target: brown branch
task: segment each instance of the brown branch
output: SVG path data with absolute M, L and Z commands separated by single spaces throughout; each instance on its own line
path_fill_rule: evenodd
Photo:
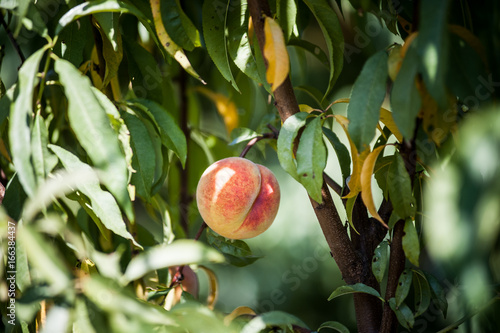
M 265 133 L 262 135 L 254 138 L 250 140 L 240 154 L 239 157 L 245 157 L 248 152 L 255 144 L 261 140 L 269 138 L 277 138 L 277 134 L 274 132 L 268 132 L 270 133 Z
M 327 184 L 331 188 L 340 196 L 342 196 L 342 188 L 336 181 L 331 178 L 328 174 L 325 173 L 323 174 L 324 180 Z

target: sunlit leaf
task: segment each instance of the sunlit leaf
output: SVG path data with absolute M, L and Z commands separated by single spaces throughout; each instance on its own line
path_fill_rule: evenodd
M 319 203 L 322 203 L 322 198 L 323 172 L 326 165 L 326 147 L 324 146 L 322 128 L 322 118 L 317 117 L 307 124 L 301 135 L 297 151 L 297 174 L 299 182 L 305 187 L 312 199 Z
M 157 34 L 163 48 L 191 75 L 197 79 L 204 83 L 203 79 L 199 75 L 194 69 L 191 64 L 184 52 L 183 49 L 174 42 L 165 29 L 165 28 L 161 14 L 160 5 L 160 0 L 150 0 L 151 8 L 153 15 L 154 21 L 154 25 L 156 29 Z
M 324 94 L 325 97 L 329 95 L 336 81 L 342 70 L 344 58 L 344 40 L 340 24 L 337 15 L 330 6 L 326 2 L 319 0 L 304 0 L 304 1 L 316 18 L 322 31 L 329 52 L 330 66 L 330 72 L 328 88 Z
M 224 1 L 216 0 L 208 0 L 203 2 L 202 13 L 203 34 L 207 50 L 212 60 L 224 78 L 231 83 L 234 89 L 239 92 L 239 88 L 237 86 L 230 67 L 227 46 L 227 40 L 226 31 L 229 0 Z
M 347 285 L 339 287 L 328 297 L 328 301 L 329 301 L 337 297 L 349 294 L 356 293 L 364 293 L 369 294 L 378 298 L 382 301 L 384 301 L 385 300 L 381 297 L 379 292 L 373 288 L 361 283 L 356 283 L 358 284 L 351 285 Z
M 199 242 L 192 240 L 179 240 L 167 245 L 160 245 L 150 248 L 146 251 L 142 252 L 131 260 L 126 269 L 122 283 L 126 284 L 131 281 L 135 280 L 149 272 L 159 269 L 173 266 L 177 266 L 189 264 L 213 262 L 225 262 L 224 257 L 217 251 Z
M 372 191 L 371 187 L 373 171 L 378 157 L 385 147 L 385 145 L 378 147 L 368 154 L 366 158 L 363 163 L 360 177 L 361 191 L 361 195 L 363 202 L 372 216 L 376 219 L 381 222 L 384 227 L 388 228 L 387 224 L 383 220 L 378 213 L 377 209 L 374 204 Z
M 224 324 L 227 326 L 236 318 L 243 315 L 250 315 L 255 316 L 256 314 L 254 310 L 246 306 L 238 306 L 240 307 L 235 308 L 232 312 L 224 317 Z
M 396 304 L 396 306 L 400 306 L 404 301 L 408 295 L 412 282 L 413 275 L 411 270 L 407 269 L 405 269 L 401 274 L 399 278 L 396 290 L 395 298 Z
M 407 258 L 408 258 L 411 263 L 418 267 L 419 266 L 420 246 L 417 232 L 414 223 L 411 219 L 406 219 L 404 229 L 405 234 L 402 240 L 403 249 Z
M 35 194 L 36 184 L 35 171 L 31 162 L 31 156 L 32 152 L 30 139 L 33 108 L 32 104 L 33 100 L 34 88 L 38 81 L 36 76 L 42 56 L 44 55 L 46 48 L 42 48 L 29 57 L 20 68 L 18 82 L 19 93 L 12 107 L 11 106 L 9 133 L 10 149 L 14 166 L 20 181 L 26 194 L 31 197 Z
M 133 214 L 130 200 L 127 189 L 128 179 L 128 172 L 126 160 L 124 154 L 121 150 L 118 136 L 113 130 L 105 111 L 93 92 L 88 78 L 81 73 L 67 61 L 60 59 L 55 61 L 55 68 L 64 87 L 68 102 L 68 116 L 70 124 L 79 142 L 85 150 L 96 167 L 103 171 L 102 181 L 113 195 L 124 210 L 129 219 L 133 220 Z
M 380 117 L 380 109 L 386 94 L 387 68 L 387 62 L 388 56 L 386 50 L 381 50 L 367 60 L 362 69 L 353 86 L 347 111 L 349 122 L 349 132 L 351 138 L 358 150 L 364 150 L 370 143 L 375 135 L 375 129 Z
M 301 112 L 291 116 L 284 122 L 279 135 L 277 144 L 278 148 L 278 158 L 281 165 L 285 171 L 298 181 L 297 167 L 294 160 L 294 144 L 299 130 L 305 125 L 308 114 Z
M 82 162 L 74 155 L 68 151 L 60 147 L 53 145 L 48 146 L 57 156 L 65 168 L 69 172 L 75 174 L 82 173 L 89 176 L 89 180 L 78 185 L 77 189 L 90 199 L 92 209 L 104 225 L 107 228 L 118 235 L 133 242 L 136 247 L 143 248 L 134 239 L 127 229 L 121 213 L 114 197 L 109 192 L 101 190 L 99 179 L 97 175 L 91 176 L 93 172 L 89 165 Z
M 274 91 L 283 83 L 288 76 L 290 63 L 289 62 L 289 58 L 284 39 L 283 32 L 276 21 L 269 17 L 265 17 L 264 27 L 265 39 L 265 43 L 263 51 L 263 55 L 267 62 L 266 78 L 272 89 Z
M 47 147 L 48 143 L 48 131 L 43 118 L 38 114 L 34 118 L 33 129 L 31 139 L 32 161 L 38 184 L 41 184 L 56 165 L 57 163 L 57 159 L 54 155 L 50 153 Z
M 117 75 L 118 69 L 123 57 L 123 52 L 122 39 L 119 24 L 120 13 L 106 12 L 104 13 L 95 13 L 93 16 L 96 22 L 97 28 L 101 36 L 102 42 L 102 55 L 106 64 L 99 64 L 105 67 L 105 73 L 102 84 L 104 88 L 109 83 L 111 79 Z

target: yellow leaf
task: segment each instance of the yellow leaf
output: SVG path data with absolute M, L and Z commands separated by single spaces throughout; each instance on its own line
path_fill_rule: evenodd
M 265 17 L 264 27 L 265 39 L 265 43 L 263 53 L 267 63 L 266 78 L 268 83 L 271 85 L 272 91 L 275 91 L 285 80 L 288 76 L 289 70 L 289 59 L 282 30 L 278 23 L 270 17 Z
M 248 307 L 244 306 L 240 306 L 236 308 L 229 314 L 224 318 L 224 324 L 227 326 L 236 318 L 242 315 L 256 315 L 255 311 Z
M 299 104 L 299 108 L 300 112 L 305 112 L 310 113 L 314 111 L 322 111 L 318 109 L 315 109 L 305 104 Z
M 218 296 L 218 284 L 217 279 L 215 274 L 212 270 L 207 267 L 200 265 L 199 268 L 203 270 L 207 275 L 209 280 L 208 289 L 207 305 L 209 309 L 213 310 Z
M 378 147 L 368 154 L 364 162 L 362 167 L 360 180 L 361 188 L 361 195 L 363 202 L 372 216 L 376 219 L 380 221 L 384 227 L 388 228 L 387 224 L 383 220 L 378 213 L 374 203 L 373 198 L 371 187 L 371 183 L 372 177 L 373 172 L 376 161 L 380 153 L 385 147 L 385 145 Z
M 399 142 L 403 142 L 403 137 L 396 125 L 392 116 L 392 112 L 384 108 L 381 108 L 380 113 L 380 120 L 390 131 L 396 138 Z
M 337 120 L 344 130 L 349 141 L 351 151 L 352 165 L 352 170 L 351 177 L 348 183 L 348 185 L 350 192 L 342 198 L 351 198 L 357 195 L 361 190 L 360 175 L 361 177 L 361 169 L 364 161 L 371 149 L 368 146 L 363 152 L 359 153 L 355 145 L 351 139 L 347 127 L 348 129 L 349 120 L 345 116 L 339 115 L 334 115 L 335 119 Z
M 158 38 L 165 49 L 188 73 L 199 80 L 204 84 L 206 83 L 203 80 L 194 69 L 190 63 L 184 52 L 182 48 L 175 43 L 167 33 L 162 20 L 160 9 L 160 0 L 150 0 L 151 7 L 155 26 Z
M 222 117 L 226 127 L 229 135 L 232 130 L 238 126 L 239 117 L 236 106 L 229 98 L 220 93 L 216 93 L 206 88 L 202 87 L 198 87 L 195 89 L 208 98 L 213 101 L 219 113 Z

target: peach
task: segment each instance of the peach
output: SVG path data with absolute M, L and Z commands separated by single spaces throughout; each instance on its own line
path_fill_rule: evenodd
M 280 197 L 279 185 L 274 175 L 268 168 L 239 157 L 229 157 L 214 163 L 205 170 L 198 184 L 196 195 L 198 209 L 206 224 L 214 231 L 222 236 L 232 239 L 245 239 L 254 237 L 262 233 L 269 228 L 276 216 L 279 207 Z

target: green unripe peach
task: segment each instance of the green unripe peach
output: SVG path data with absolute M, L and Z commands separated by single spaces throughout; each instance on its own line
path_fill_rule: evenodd
M 203 219 L 210 228 L 222 236 L 233 239 L 245 239 L 255 237 L 269 228 L 276 216 L 279 207 L 280 197 L 279 185 L 274 175 L 268 168 L 239 157 L 230 157 L 214 163 L 205 170 L 198 184 L 196 195 L 198 209 Z

